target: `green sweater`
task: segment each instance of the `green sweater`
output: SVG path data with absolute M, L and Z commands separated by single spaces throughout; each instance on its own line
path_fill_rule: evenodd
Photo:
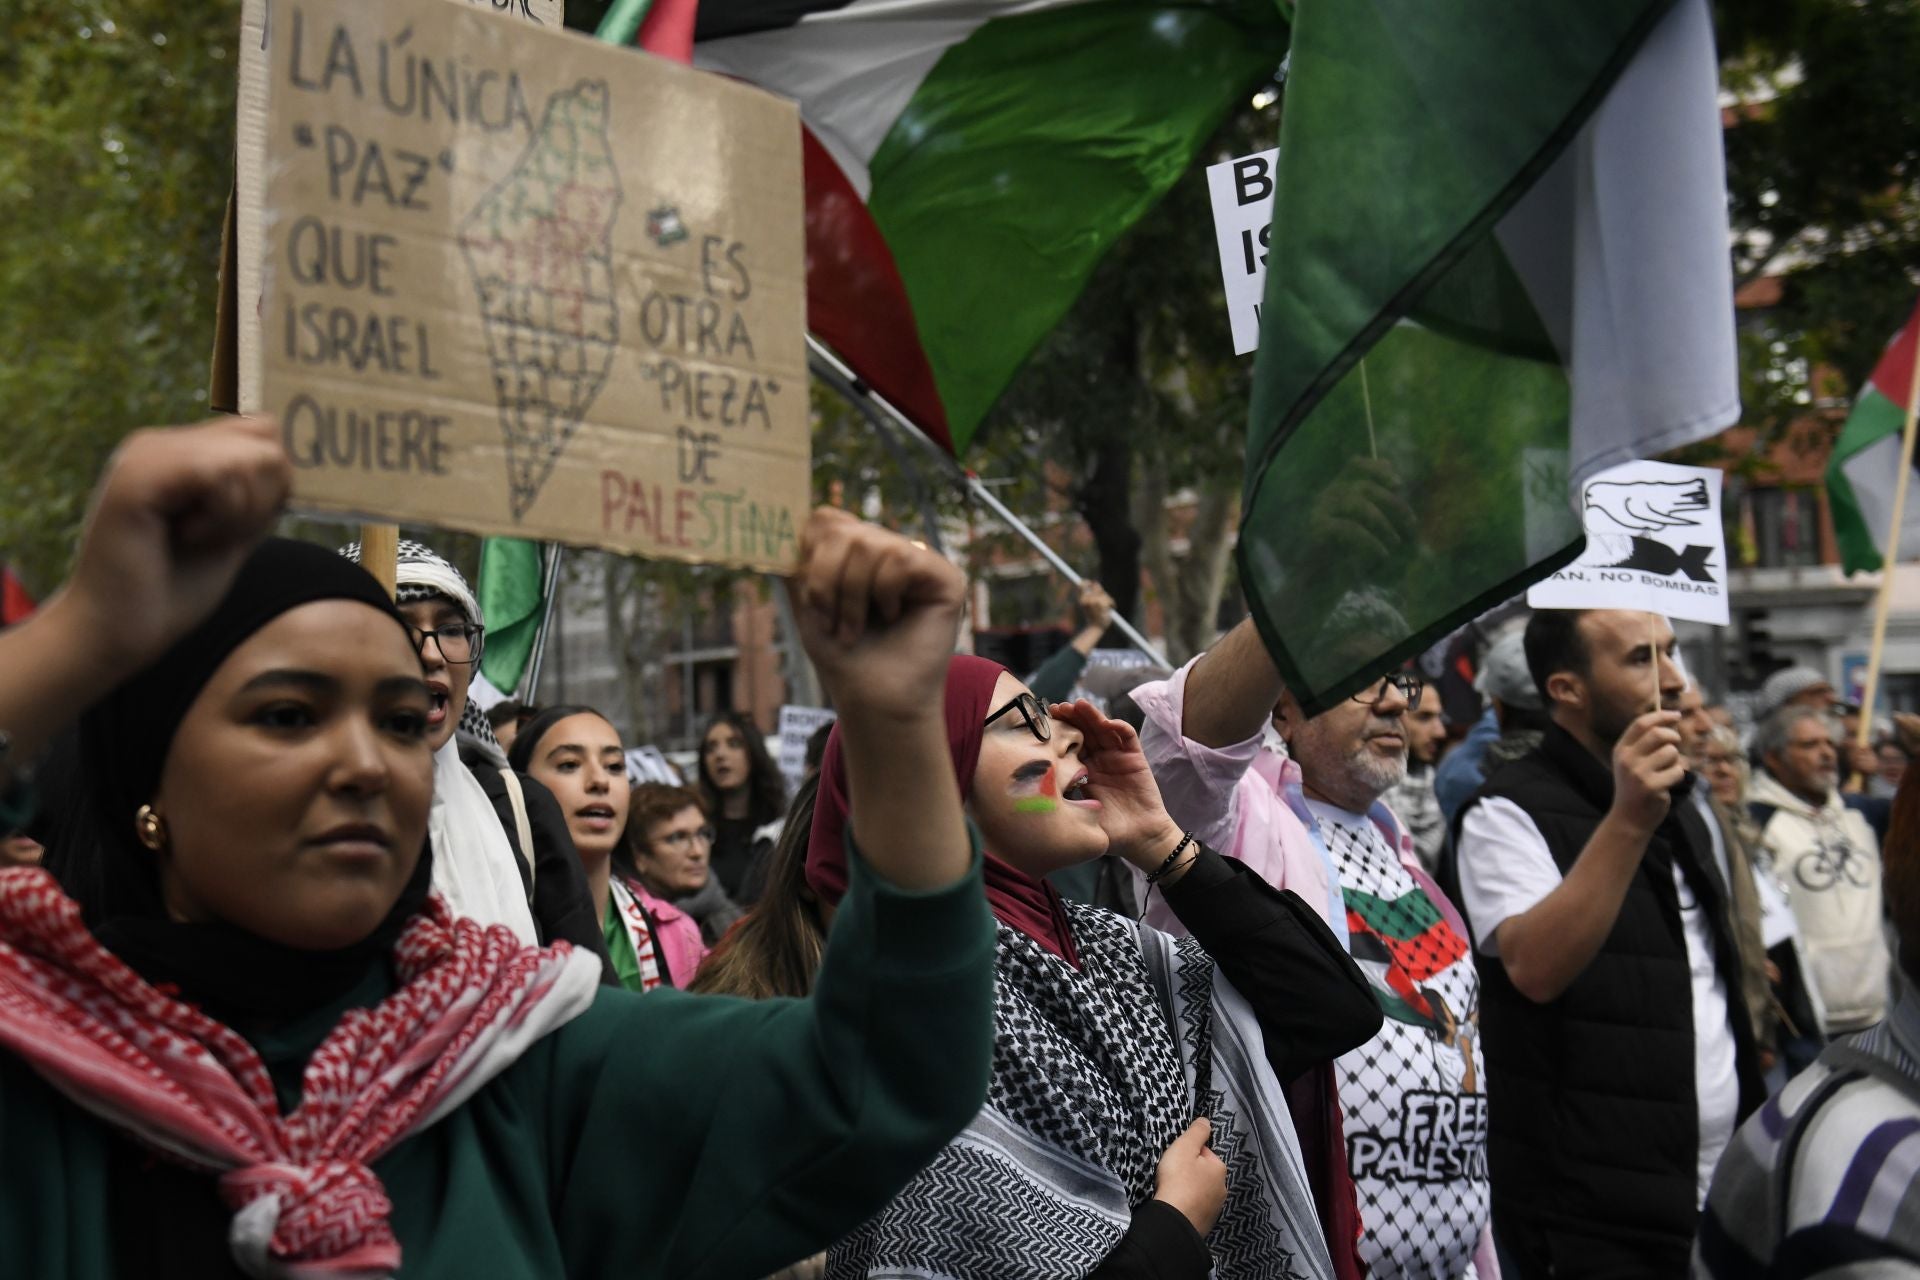
M 402 1278 L 618 1277 L 622 1280 L 753 1280 L 824 1247 L 875 1212 L 980 1109 L 991 1069 L 995 937 L 976 864 L 965 881 L 922 896 L 888 887 L 851 855 L 852 873 L 812 999 L 754 1002 L 661 989 L 643 996 L 603 986 L 589 1011 L 545 1039 L 452 1115 L 409 1138 L 373 1166 L 394 1204 L 391 1221 L 403 1249 Z M 104 1280 L 115 1273 L 114 1228 L 107 1194 L 110 1145 L 122 1140 L 9 1055 L 0 1055 L 0 1275 Z M 340 1005 L 254 1040 L 288 1106 L 307 1058 L 346 1009 L 378 1001 L 392 984 L 378 971 Z

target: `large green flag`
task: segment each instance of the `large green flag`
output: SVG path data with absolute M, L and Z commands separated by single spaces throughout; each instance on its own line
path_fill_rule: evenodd
M 513 697 L 529 662 L 545 614 L 544 579 L 540 544 L 513 538 L 490 538 L 483 543 L 477 596 L 487 625 L 480 673 L 498 697 Z
M 1583 537 L 1568 495 L 1595 470 L 1701 439 L 1739 416 L 1717 74 L 1707 0 L 1456 0 L 1304 0 L 1297 7 L 1276 174 L 1273 226 L 1249 436 L 1239 564 L 1252 613 L 1286 681 L 1313 712 L 1577 555 Z

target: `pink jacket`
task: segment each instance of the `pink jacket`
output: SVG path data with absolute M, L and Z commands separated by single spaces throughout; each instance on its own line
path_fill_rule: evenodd
M 698 968 L 708 953 L 697 922 L 669 902 L 652 895 L 637 880 L 629 879 L 628 884 L 656 925 L 655 942 L 674 987 L 684 988 L 690 984 Z
M 1313 834 L 1315 819 L 1304 800 L 1300 767 L 1285 755 L 1266 727 L 1247 741 L 1215 749 L 1187 739 L 1182 732 L 1185 685 L 1197 657 L 1165 680 L 1136 687 L 1131 696 L 1144 713 L 1142 745 L 1170 817 L 1214 850 L 1236 858 L 1275 887 L 1292 890 L 1324 919 L 1346 947 L 1349 936 L 1344 901 L 1333 863 Z M 1470 937 L 1460 913 L 1418 861 L 1411 837 L 1385 805 L 1376 801 L 1369 815 L 1398 854 L 1404 867 L 1461 937 Z M 1145 920 L 1155 927 L 1178 936 L 1186 933 L 1163 898 L 1152 894 Z M 1498 1280 L 1490 1226 L 1481 1236 L 1474 1264 L 1481 1280 Z
M 1275 887 L 1292 890 L 1317 911 L 1345 945 L 1348 935 L 1345 907 L 1332 863 L 1311 833 L 1315 820 L 1304 800 L 1300 767 L 1269 741 L 1266 728 L 1248 740 L 1222 748 L 1210 748 L 1182 736 L 1185 685 L 1193 666 L 1191 661 L 1168 679 L 1136 687 L 1131 696 L 1145 714 L 1142 744 L 1170 817 L 1216 851 L 1237 858 Z M 1412 839 L 1385 804 L 1376 802 L 1369 814 L 1413 878 L 1462 937 L 1469 936 L 1462 916 L 1417 859 Z M 1172 934 L 1184 933 L 1162 899 L 1156 898 L 1147 915 L 1148 922 Z

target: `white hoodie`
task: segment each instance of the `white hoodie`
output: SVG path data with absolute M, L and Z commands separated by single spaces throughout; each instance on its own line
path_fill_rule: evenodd
M 1765 772 L 1759 772 L 1749 790 L 1748 803 L 1776 806 L 1762 833 L 1796 918 L 1813 979 L 1826 1009 L 1825 1031 L 1830 1035 L 1860 1030 L 1883 1020 L 1887 1010 L 1891 959 L 1883 926 L 1882 863 L 1874 833 L 1860 812 L 1847 808 L 1837 792 L 1830 792 L 1822 806 L 1812 806 Z

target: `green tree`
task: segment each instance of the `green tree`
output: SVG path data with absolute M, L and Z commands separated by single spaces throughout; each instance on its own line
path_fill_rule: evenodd
M 1728 109 L 1727 158 L 1736 283 L 1778 278 L 1780 301 L 1747 319 L 1742 338 L 1743 390 L 1748 422 L 1763 427 L 1761 448 L 1781 438 L 1808 409 L 1851 397 L 1865 381 L 1886 342 L 1911 312 L 1920 275 L 1920 101 L 1913 92 L 1914 67 L 1920 66 L 1920 5 L 1912 0 L 1729 0 L 1718 7 L 1718 28 Z
M 32 587 L 45 591 L 63 574 L 91 483 L 109 452 L 131 425 L 195 420 L 206 413 L 220 231 L 232 168 L 239 0 L 180 5 L 160 0 L 13 0 L 0 11 L 0 251 L 0 420 L 6 423 L 6 448 L 0 451 L 0 556 L 15 563 Z

